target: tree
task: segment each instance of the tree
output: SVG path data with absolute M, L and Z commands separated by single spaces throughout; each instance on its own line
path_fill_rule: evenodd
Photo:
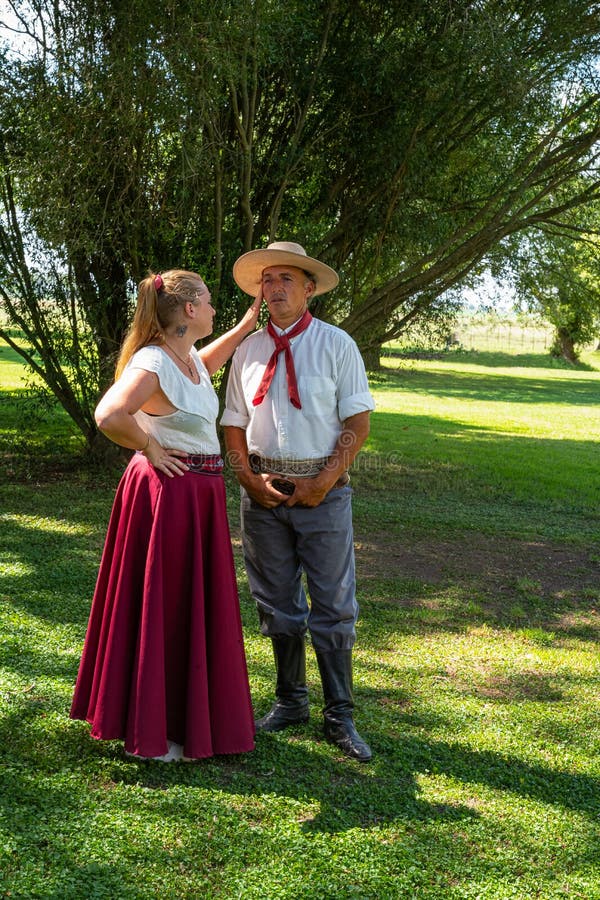
M 584 223 L 571 215 L 569 222 L 565 222 L 562 229 L 545 228 L 521 238 L 495 270 L 497 274 L 502 273 L 513 289 L 519 305 L 523 308 L 540 313 L 553 325 L 555 333 L 551 353 L 572 363 L 577 362 L 581 348 L 597 339 L 600 329 L 600 233 L 589 216 Z
M 366 358 L 376 359 L 381 343 L 399 335 L 411 323 L 442 312 L 449 289 L 463 281 L 501 241 L 563 216 L 599 198 L 598 4 L 580 0 L 544 0 L 534 5 L 512 0 L 414 0 L 394 5 L 375 0 L 292 0 L 284 6 L 271 0 L 162 3 L 152 0 L 99 4 L 90 0 L 10 0 L 20 29 L 30 35 L 22 58 L 7 50 L 2 78 L 0 167 L 4 183 L 0 277 L 6 307 L 37 348 L 42 373 L 51 368 L 52 329 L 40 327 L 47 312 L 41 298 L 61 291 L 71 300 L 71 328 L 57 360 L 87 421 L 94 392 L 84 393 L 68 355 L 84 325 L 91 369 L 86 384 L 105 385 L 129 315 L 131 287 L 147 270 L 177 263 L 205 272 L 219 304 L 219 327 L 227 326 L 245 302 L 231 284 L 231 266 L 238 253 L 276 238 L 295 238 L 341 272 L 341 288 L 317 301 L 314 313 L 345 328 L 356 338 Z M 54 264 L 36 269 L 25 250 L 34 237 Z M 24 296 L 28 272 L 38 293 Z

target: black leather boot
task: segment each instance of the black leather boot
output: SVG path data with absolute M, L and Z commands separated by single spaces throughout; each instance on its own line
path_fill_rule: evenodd
M 352 650 L 339 650 L 325 651 L 317 650 L 316 655 L 320 672 L 325 700 L 324 715 L 324 731 L 326 739 L 340 748 L 346 756 L 364 762 L 370 761 L 372 754 L 371 749 L 358 733 L 353 722 L 352 669 Z
M 255 721 L 256 731 L 276 732 L 296 724 L 307 722 L 309 718 L 308 691 L 306 684 L 305 643 L 304 635 L 280 635 L 272 638 L 273 649 L 277 674 L 276 691 L 277 700 L 266 715 Z

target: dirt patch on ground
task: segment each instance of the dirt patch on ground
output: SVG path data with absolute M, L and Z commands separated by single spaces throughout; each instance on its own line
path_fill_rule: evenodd
M 554 629 L 572 637 L 600 641 L 600 553 L 594 548 L 567 547 L 543 541 L 523 541 L 471 533 L 444 540 L 429 539 L 410 543 L 391 540 L 388 533 L 371 532 L 367 535 L 357 532 L 355 538 L 357 576 L 360 592 L 364 597 L 396 604 L 404 608 L 437 608 L 444 602 L 445 592 L 450 592 L 458 602 L 447 607 L 448 619 L 461 620 L 460 599 L 466 607 L 471 600 L 476 602 L 484 620 L 499 624 L 539 626 Z M 234 550 L 241 555 L 241 542 L 238 528 L 232 528 Z M 378 586 L 389 581 L 383 590 Z
M 487 582 L 496 589 L 503 585 L 514 587 L 520 585 L 526 592 L 529 580 L 531 590 L 557 595 L 563 592 L 586 589 L 600 591 L 600 561 L 591 558 L 589 549 L 567 548 L 540 541 L 518 541 L 470 533 L 463 538 L 443 541 L 433 540 L 418 542 L 408 545 L 390 541 L 389 536 L 384 534 L 371 534 L 367 537 L 356 536 L 357 570 L 361 578 L 410 577 L 432 584 L 440 585 L 451 580 Z
M 368 595 L 370 584 L 382 580 L 397 580 L 399 591 L 392 590 L 385 600 L 405 607 L 435 605 L 439 596 L 447 589 L 467 600 L 471 598 L 479 603 L 483 612 L 496 621 L 522 616 L 531 624 L 539 623 L 582 638 L 600 640 L 600 558 L 592 548 L 567 547 L 543 541 L 522 541 L 470 533 L 453 539 L 418 541 L 408 544 L 390 540 L 389 535 L 372 533 L 367 536 L 356 535 L 357 577 Z

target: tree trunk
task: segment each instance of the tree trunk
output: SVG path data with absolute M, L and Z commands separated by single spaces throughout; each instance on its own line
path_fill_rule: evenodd
M 102 470 L 106 470 L 110 468 L 124 468 L 134 452 L 118 445 L 111 441 L 97 429 L 94 432 L 86 435 L 88 450 L 92 462 Z
M 557 327 L 553 343 L 550 351 L 553 356 L 564 359 L 570 363 L 576 363 L 579 359 L 571 333 L 564 329 Z
M 360 348 L 364 364 L 367 371 L 378 371 L 381 367 L 381 346 L 377 345 L 378 346 L 372 346 L 365 349 Z

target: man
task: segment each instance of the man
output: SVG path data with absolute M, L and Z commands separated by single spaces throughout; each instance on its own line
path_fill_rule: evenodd
M 319 666 L 325 700 L 324 735 L 352 758 L 367 762 L 372 753 L 353 723 L 352 656 L 358 607 L 356 602 L 351 503 L 348 468 L 368 435 L 370 411 L 374 408 L 362 360 L 354 341 L 340 329 L 313 318 L 307 308 L 311 298 L 335 288 L 339 277 L 328 265 L 309 257 L 299 244 L 276 241 L 263 250 L 250 251 L 237 259 L 232 273 L 240 289 L 257 298 L 261 291 L 271 316 L 267 327 L 245 339 L 234 355 L 227 388 L 226 407 L 222 420 L 228 453 L 241 485 L 241 518 L 244 556 L 251 591 L 257 605 L 262 633 L 272 638 L 277 674 L 276 701 L 269 712 L 255 723 L 257 730 L 274 732 L 308 720 L 308 693 L 305 674 L 305 632 L 309 630 Z M 301 582 L 305 572 L 310 598 L 310 608 Z

